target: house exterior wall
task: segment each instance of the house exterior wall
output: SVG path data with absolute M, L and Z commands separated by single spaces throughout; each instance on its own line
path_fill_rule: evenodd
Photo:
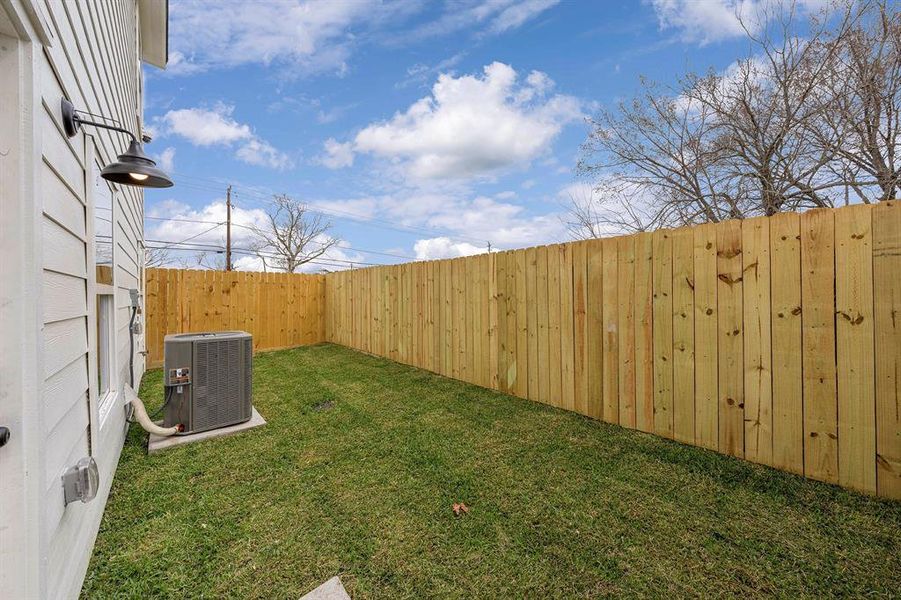
M 112 162 L 128 145 L 123 134 L 86 126 L 70 139 L 63 132 L 59 101 L 65 96 L 79 110 L 110 117 L 140 137 L 143 102 L 139 30 L 139 0 L 0 0 L 7 31 L 0 25 L 0 65 L 0 101 L 4 110 L 0 123 L 0 149 L 15 148 L 5 169 L 0 165 L 0 184 L 7 184 L 1 196 L 0 229 L 4 234 L 2 286 L 4 338 L 9 324 L 23 353 L 4 341 L 1 374 L 11 376 L 0 384 L 0 425 L 10 426 L 12 437 L 9 446 L 0 449 L 0 510 L 0 576 L 6 597 L 75 598 L 80 591 L 127 429 L 124 388 L 129 382 L 129 351 L 130 288 L 143 291 L 143 193 L 136 187 L 110 186 L 111 205 L 100 210 L 95 204 L 100 186 L 99 167 Z M 64 504 L 61 475 L 84 456 L 94 456 L 100 471 L 100 492 L 91 502 Z M 97 292 L 107 293 L 112 299 L 109 375 L 111 395 L 101 402 L 98 386 Z M 105 244 L 111 260 L 111 279 L 97 280 L 96 245 Z M 134 351 L 134 387 L 138 386 L 144 370 L 143 335 L 136 335 Z M 95 214 L 110 226 L 103 238 L 95 237 Z

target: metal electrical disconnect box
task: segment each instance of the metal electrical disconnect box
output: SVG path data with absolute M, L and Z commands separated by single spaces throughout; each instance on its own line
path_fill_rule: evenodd
M 185 433 L 206 431 L 247 421 L 252 417 L 252 337 L 249 333 L 237 331 L 166 335 L 164 339 L 164 381 L 167 401 L 164 416 L 164 427 L 183 425 Z

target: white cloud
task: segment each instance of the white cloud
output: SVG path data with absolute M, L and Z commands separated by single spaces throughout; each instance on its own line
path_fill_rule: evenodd
M 498 170 L 526 163 L 547 150 L 565 125 L 582 116 L 580 101 L 573 97 L 564 95 L 546 95 L 554 83 L 545 75 L 535 71 L 519 84 L 516 71 L 508 65 L 496 62 L 485 67 L 482 76 L 461 76 L 441 75 L 432 89 L 432 94 L 417 101 L 404 112 L 395 114 L 389 121 L 369 125 L 355 136 L 354 147 L 355 151 L 389 159 L 412 177 L 418 179 L 456 178 L 463 179 L 488 175 Z
M 574 205 L 578 206 L 583 216 L 589 218 L 593 223 L 593 233 L 603 237 L 631 233 L 640 228 L 647 228 L 652 221 L 657 198 L 655 191 L 645 186 L 627 184 L 614 177 L 606 177 L 590 185 L 584 182 L 576 182 L 562 187 L 557 194 L 558 203 L 563 207 L 570 208 Z M 582 238 L 591 233 L 584 223 L 576 223 L 572 215 L 568 211 L 562 215 L 562 220 L 568 223 L 571 237 Z
M 269 167 L 277 169 L 285 169 L 293 166 L 293 161 L 285 154 L 279 151 L 270 144 L 257 138 L 252 138 L 238 148 L 235 154 L 237 158 L 249 164 Z
M 293 167 L 293 162 L 289 157 L 255 134 L 249 125 L 240 123 L 233 118 L 234 106 L 219 103 L 211 108 L 194 108 L 170 110 L 157 122 L 161 133 L 180 136 L 197 146 L 205 147 L 214 146 L 237 147 L 235 155 L 238 159 L 250 164 L 280 169 Z
M 565 239 L 567 234 L 560 207 L 550 198 L 551 213 L 535 214 L 503 193 L 502 198 L 472 195 L 464 191 L 446 191 L 442 184 L 440 191 L 405 190 L 399 193 L 339 200 L 310 201 L 312 208 L 362 220 L 378 219 L 378 223 L 389 222 L 401 228 L 410 228 L 423 234 L 411 244 L 417 260 L 469 255 L 487 251 L 489 242 L 494 249 L 518 248 L 556 242 Z M 225 227 L 212 225 L 224 222 L 226 208 L 222 198 L 195 209 L 173 199 L 148 205 L 146 225 L 147 239 L 174 242 L 190 239 L 189 243 L 223 247 Z M 250 228 L 264 226 L 266 217 L 261 208 L 233 208 L 233 242 L 236 249 L 249 248 L 255 236 Z M 345 242 L 324 255 L 323 261 L 352 261 L 360 265 L 366 262 L 383 262 L 351 249 Z M 236 253 L 234 260 L 239 269 L 263 270 L 262 261 L 257 257 Z M 172 251 L 170 261 L 174 267 L 186 259 L 189 265 L 196 266 L 196 252 Z M 339 262 L 331 265 L 308 265 L 307 270 L 339 269 L 349 265 Z M 392 238 L 392 247 L 388 250 L 406 255 L 411 250 L 397 247 L 399 240 Z M 207 259 L 213 258 L 221 263 L 222 255 L 210 254 Z M 368 241 L 366 247 L 382 250 Z M 179 220 L 157 221 L 154 217 Z
M 237 141 L 249 139 L 254 135 L 248 125 L 239 123 L 231 117 L 235 107 L 220 104 L 211 109 L 197 108 L 170 110 L 161 118 L 168 132 L 181 136 L 196 146 L 227 145 Z
M 210 266 L 212 257 L 214 261 L 223 262 L 222 253 L 216 251 L 225 247 L 225 225 L 216 226 L 215 223 L 224 223 L 226 219 L 226 206 L 223 199 L 217 199 L 197 209 L 175 200 L 170 199 L 151 205 L 146 212 L 145 236 L 150 246 L 168 246 L 168 266 L 189 266 L 193 268 Z M 265 211 L 260 208 L 246 208 L 232 206 L 232 242 L 234 250 L 233 263 L 238 270 L 263 271 L 263 260 L 247 251 L 256 239 L 253 229 L 266 227 L 267 219 Z M 344 261 L 365 262 L 366 257 L 340 245 L 328 250 L 317 262 L 304 265 L 301 270 L 305 272 L 317 272 L 325 268 L 332 270 L 343 268 Z M 208 248 L 204 264 L 198 264 L 198 258 L 202 253 L 199 248 Z M 267 265 L 268 270 L 273 270 L 271 265 Z
M 422 239 L 415 242 L 414 247 L 415 256 L 417 260 L 427 260 L 468 256 L 486 252 L 488 248 L 482 247 L 478 247 L 465 242 L 456 242 L 447 237 L 435 237 L 437 238 Z
M 198 209 L 194 209 L 181 202 L 170 199 L 149 206 L 146 213 L 145 228 L 145 238 L 149 247 L 166 247 L 165 253 L 168 267 L 183 267 L 198 268 L 220 263 L 224 264 L 224 253 L 216 251 L 225 246 L 225 227 L 215 223 L 224 223 L 226 219 L 226 206 L 224 200 L 218 199 Z M 232 242 L 234 247 L 247 247 L 253 239 L 252 231 L 247 227 L 257 227 L 265 224 L 265 214 L 262 210 L 234 207 L 232 211 L 233 226 L 232 231 Z M 198 264 L 202 256 L 205 263 Z M 175 218 L 179 220 L 158 220 Z
M 365 219 L 376 217 L 379 209 L 379 200 L 374 197 L 365 197 L 364 198 L 333 200 L 321 200 L 312 203 L 319 209 L 333 211 L 340 213 L 345 213 Z
M 352 166 L 354 161 L 354 156 L 353 145 L 350 143 L 340 143 L 333 138 L 329 138 L 324 143 L 324 152 L 326 153 L 319 158 L 319 162 L 328 168 L 333 169 L 337 169 Z
M 395 87 L 402 88 L 412 84 L 420 85 L 424 85 L 440 73 L 451 73 L 453 68 L 465 58 L 467 52 L 459 52 L 431 66 L 426 64 L 418 63 L 407 68 L 407 78 L 396 84 Z
M 232 67 L 250 64 L 278 64 L 301 73 L 332 71 L 339 73 L 346 69 L 346 61 L 351 52 L 354 38 L 351 28 L 373 26 L 409 8 L 402 2 L 380 2 L 372 0 L 302 2 L 298 0 L 239 2 L 223 2 L 218 0 L 173 3 L 170 10 L 170 38 L 174 42 L 175 74 L 185 74 L 209 68 Z
M 744 35 L 740 18 L 748 21 L 759 0 L 652 0 L 652 4 L 657 16 L 661 29 L 676 29 L 680 31 L 680 36 L 684 41 L 704 44 Z
M 149 240 L 161 240 L 171 242 L 177 242 L 192 236 L 190 243 L 205 244 L 224 244 L 225 234 L 225 226 L 215 227 L 213 223 L 224 223 L 226 219 L 226 206 L 224 200 L 218 199 L 198 209 L 194 209 L 183 203 L 173 200 L 168 200 L 154 204 L 147 211 L 148 220 L 145 226 L 145 237 Z M 262 227 L 266 221 L 265 212 L 260 208 L 248 209 L 236 206 L 232 210 L 232 238 L 235 246 L 245 245 L 254 237 L 250 227 Z M 176 218 L 180 221 L 156 220 L 160 218 L 169 219 Z
M 433 192 L 417 190 L 409 190 L 401 193 L 340 201 L 313 202 L 316 207 L 342 214 L 352 213 L 364 219 L 377 218 L 389 221 L 399 226 L 435 230 L 435 236 L 425 236 L 425 240 L 447 237 L 455 244 L 464 244 L 486 251 L 489 241 L 493 248 L 514 248 L 558 241 L 564 238 L 566 232 L 557 212 L 539 215 L 530 214 L 522 205 L 482 196 L 472 196 L 466 193 Z
M 460 0 L 427 9 L 438 15 L 422 25 L 411 25 L 409 17 L 426 10 L 426 4 L 418 0 L 255 0 L 251 2 L 227 2 L 220 0 L 188 0 L 171 3 L 169 24 L 172 43 L 167 74 L 176 76 L 193 74 L 205 70 L 255 64 L 278 67 L 281 74 L 302 75 L 329 72 L 341 75 L 348 70 L 348 62 L 359 46 L 367 43 L 406 44 L 427 38 L 465 32 L 478 36 L 502 34 L 522 26 L 558 4 L 561 0 Z
M 340 246 L 333 246 L 314 261 L 300 265 L 297 272 L 306 273 L 316 273 L 324 270 L 333 271 L 351 268 L 355 263 L 358 268 L 367 262 L 364 256 L 356 252 L 350 251 Z M 272 271 L 279 271 L 273 267 L 272 260 L 267 256 L 264 263 L 264 257 L 253 255 L 243 254 L 237 256 L 233 263 L 236 270 L 261 272 L 265 270 Z M 313 244 L 326 242 L 323 238 L 313 240 Z
M 523 206 L 517 204 L 501 202 L 482 196 L 469 200 L 459 201 L 428 218 L 429 225 L 459 232 L 468 236 L 483 239 L 494 247 L 511 248 L 528 246 L 562 239 L 563 231 L 556 214 L 527 215 Z
M 205 70 L 205 66 L 194 62 L 188 57 L 178 50 L 174 50 L 169 53 L 168 60 L 164 73 L 168 75 L 183 75 L 185 76 L 195 74 Z
M 160 169 L 167 172 L 172 172 L 174 169 L 174 161 L 176 150 L 172 147 L 167 147 L 161 153 L 157 162 Z
M 758 33 L 766 24 L 767 19 L 773 18 L 779 11 L 788 9 L 792 3 L 775 0 L 650 0 L 657 17 L 661 29 L 675 29 L 679 31 L 679 37 L 684 41 L 703 45 L 746 35 L 745 26 L 752 33 Z M 835 6 L 828 0 L 799 0 L 796 5 L 798 10 L 809 13 L 831 10 Z
M 558 4 L 560 0 L 463 0 L 462 2 L 448 3 L 448 10 L 436 19 L 420 27 L 415 31 L 408 34 L 408 38 L 418 39 L 436 36 L 444 36 L 464 30 L 475 31 L 484 34 L 500 34 L 520 26 Z
M 529 20 L 550 8 L 558 4 L 560 0 L 521 0 L 510 5 L 503 9 L 493 20 L 489 29 L 494 33 L 499 33 L 519 27 Z

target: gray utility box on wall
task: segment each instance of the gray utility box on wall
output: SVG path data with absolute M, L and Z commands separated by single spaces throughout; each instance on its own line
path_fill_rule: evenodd
M 237 331 L 166 335 L 164 339 L 164 382 L 167 402 L 164 415 L 164 426 L 168 428 L 182 423 L 185 433 L 206 431 L 247 421 L 252 417 L 252 337 L 249 333 Z

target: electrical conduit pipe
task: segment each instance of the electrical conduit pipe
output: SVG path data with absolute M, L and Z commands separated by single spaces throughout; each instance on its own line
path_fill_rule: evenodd
M 143 403 L 134 391 L 130 386 L 126 386 L 126 395 L 134 409 L 134 417 L 144 430 L 152 434 L 163 437 L 171 436 L 180 433 L 182 429 L 181 425 L 167 428 L 158 426 L 150 418 Z

